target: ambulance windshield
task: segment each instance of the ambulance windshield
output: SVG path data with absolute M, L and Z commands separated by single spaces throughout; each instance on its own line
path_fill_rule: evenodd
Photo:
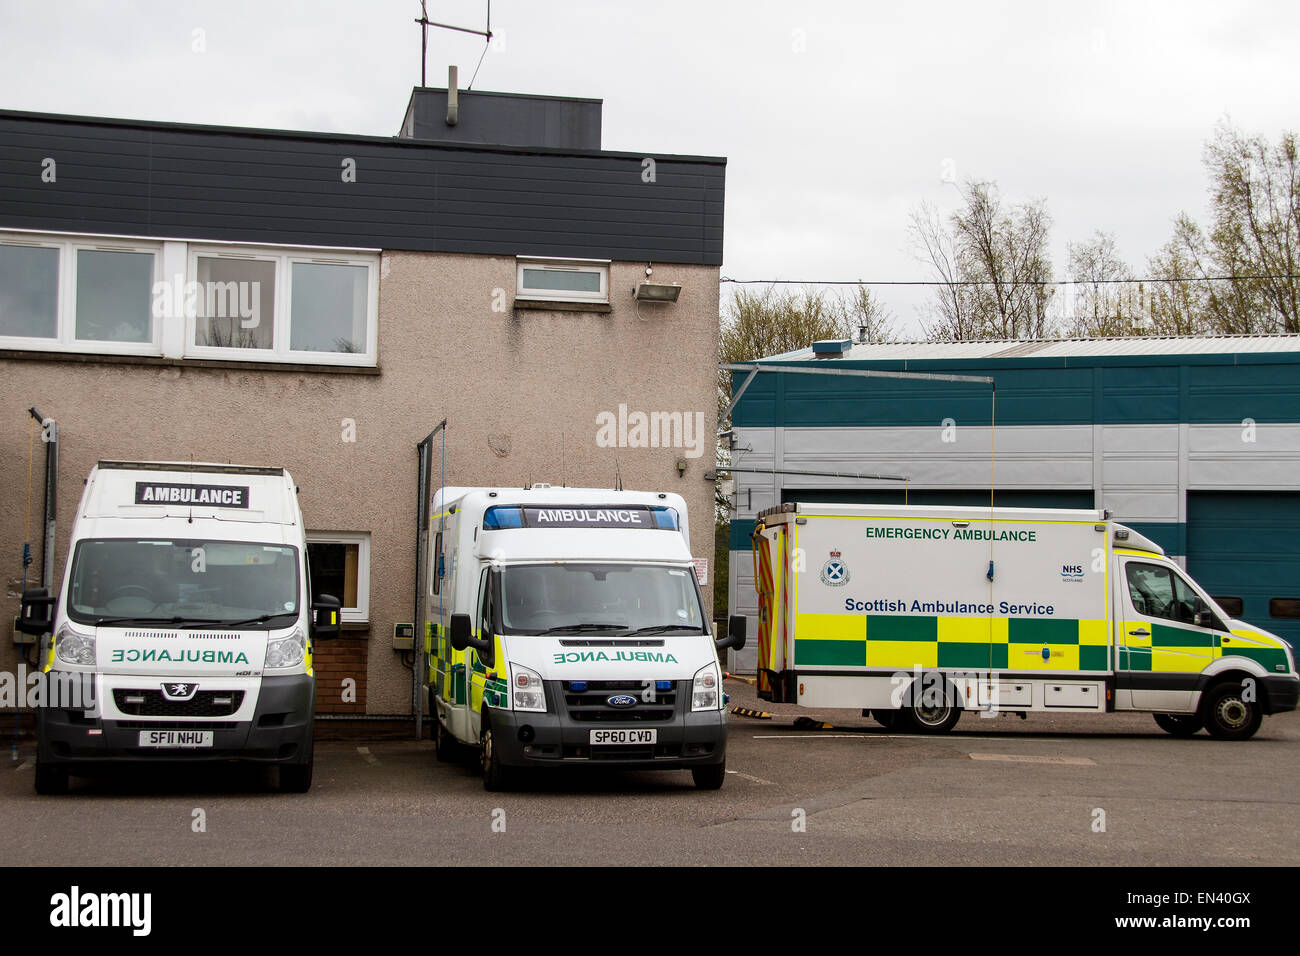
M 614 636 L 632 636 L 640 634 L 705 633 L 706 625 L 693 572 L 682 568 L 601 564 L 510 565 L 501 574 L 501 633 L 522 634 L 602 633 Z
M 291 546 L 229 541 L 89 539 L 77 543 L 70 575 L 68 614 L 75 621 L 90 624 L 214 624 L 283 627 L 297 615 L 299 606 L 298 550 Z

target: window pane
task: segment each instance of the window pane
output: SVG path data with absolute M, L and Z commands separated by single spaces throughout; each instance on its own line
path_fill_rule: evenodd
M 0 245 L 0 335 L 48 338 L 57 338 L 57 306 L 59 249 L 6 245 Z
M 538 269 L 525 267 L 523 271 L 523 285 L 527 289 L 600 293 L 601 274 L 596 271 L 588 271 L 549 269 Z
M 339 543 L 311 542 L 307 545 L 313 592 L 312 601 L 324 593 L 340 598 L 343 608 L 357 609 L 358 568 L 359 544 Z
M 1240 597 L 1221 597 L 1215 596 L 1214 600 L 1218 603 L 1225 613 L 1234 618 L 1240 618 L 1244 611 L 1244 600 Z
M 77 251 L 76 339 L 117 342 L 148 342 L 152 341 L 151 302 L 154 257 L 152 253 L 116 252 L 83 249 Z
M 1157 566 L 1129 563 L 1127 567 L 1127 577 L 1131 600 L 1136 611 L 1140 614 L 1155 617 L 1173 617 L 1175 602 L 1172 584 L 1168 570 Z
M 312 263 L 292 263 L 291 350 L 348 353 L 364 353 L 366 349 L 366 302 L 368 270 L 365 266 L 339 265 Z
M 1270 617 L 1277 618 L 1300 618 L 1300 598 L 1270 598 L 1269 609 Z
M 266 261 L 199 257 L 197 268 L 198 292 L 195 305 L 197 315 L 195 344 L 201 346 L 236 348 L 269 349 L 273 347 L 275 284 L 275 263 Z

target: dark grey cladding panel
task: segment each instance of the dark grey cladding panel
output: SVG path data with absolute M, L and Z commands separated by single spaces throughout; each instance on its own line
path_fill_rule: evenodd
M 167 237 L 514 255 L 528 254 L 721 265 L 725 160 L 705 158 L 656 158 L 655 183 L 642 182 L 642 157 L 628 154 L 478 149 L 395 140 L 47 118 L 26 114 L 0 113 L 0 227 Z M 41 182 L 42 162 L 48 157 L 56 161 L 56 183 Z M 343 160 L 356 162 L 356 182 L 343 182 Z
M 458 93 L 458 122 L 454 127 L 446 124 L 447 94 L 446 89 L 416 88 L 410 100 L 402 135 L 416 139 L 490 145 L 533 146 L 588 150 L 600 150 L 601 144 L 602 104 L 600 100 L 462 91 Z

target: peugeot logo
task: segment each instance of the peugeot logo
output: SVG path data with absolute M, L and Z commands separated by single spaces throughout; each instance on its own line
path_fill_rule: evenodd
M 198 690 L 198 683 L 185 683 L 174 682 L 161 684 L 163 698 L 170 701 L 188 701 L 192 699 Z
M 607 702 L 611 707 L 624 708 L 635 706 L 637 702 L 637 698 L 627 695 L 617 695 L 607 698 Z

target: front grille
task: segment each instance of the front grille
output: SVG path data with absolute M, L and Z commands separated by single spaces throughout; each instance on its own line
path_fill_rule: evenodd
M 164 720 L 120 720 L 115 722 L 116 728 L 130 730 L 181 730 L 192 731 L 197 729 L 206 730 L 236 730 L 240 725 L 236 722 L 224 722 L 220 721 L 206 722 L 200 725 L 186 721 Z
M 244 695 L 244 691 L 199 690 L 189 701 L 173 701 L 165 699 L 159 689 L 120 689 L 113 690 L 115 705 L 121 713 L 133 716 L 188 717 L 227 717 L 238 711 Z
M 618 761 L 641 760 L 680 756 L 680 748 L 676 745 L 666 744 L 654 745 L 600 746 L 571 745 L 563 747 L 563 759 L 583 759 L 595 761 Z
M 586 685 L 583 691 L 573 691 L 570 681 L 561 682 L 567 712 L 572 721 L 580 723 L 608 722 L 625 724 L 670 721 L 676 715 L 678 692 L 676 681 L 671 690 L 659 691 L 653 689 L 653 682 L 647 687 L 647 682 L 634 680 L 612 681 L 581 681 Z M 610 706 L 608 697 L 620 694 L 637 698 L 635 706 L 622 708 Z

